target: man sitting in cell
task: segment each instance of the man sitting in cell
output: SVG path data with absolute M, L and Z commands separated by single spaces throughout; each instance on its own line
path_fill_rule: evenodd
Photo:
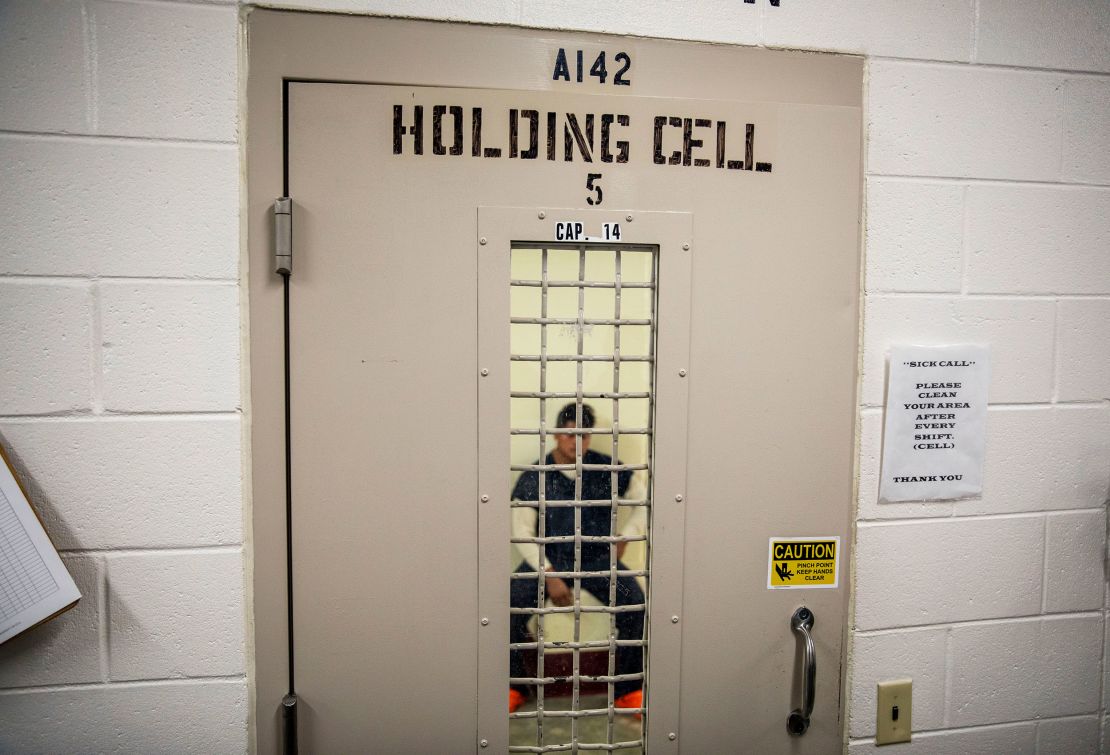
M 581 485 L 578 500 L 600 503 L 581 507 L 581 532 L 584 537 L 611 536 L 613 508 L 612 477 L 617 478 L 617 498 L 642 501 L 646 494 L 642 474 L 598 468 L 614 464 L 612 457 L 589 449 L 591 434 L 581 434 Z M 581 542 L 580 571 L 598 572 L 610 570 L 610 547 L 616 547 L 617 569 L 629 570 L 620 560 L 626 548 L 625 542 Z M 576 501 L 576 468 L 544 471 L 546 501 Z M 545 506 L 545 537 L 574 536 L 575 527 L 575 506 Z M 575 572 L 575 542 L 546 543 L 543 568 L 547 572 Z M 577 465 L 576 434 L 555 431 L 555 446 L 542 463 L 549 465 Z M 556 606 L 574 605 L 573 577 L 546 576 L 544 583 L 546 597 Z M 538 508 L 514 507 L 511 532 L 514 539 L 537 537 L 538 531 Z M 642 610 L 616 613 L 617 640 L 643 640 L 644 614 Z M 642 679 L 634 678 L 614 683 L 615 706 L 619 708 L 642 708 Z M 510 593 L 512 608 L 537 608 L 538 585 L 535 579 L 512 579 Z M 643 649 L 638 646 L 617 646 L 615 675 L 637 675 L 643 670 Z M 643 605 L 646 597 L 633 576 L 617 576 L 615 605 Z M 515 501 L 539 501 L 539 471 L 523 471 L 512 492 Z M 605 605 L 610 605 L 610 579 L 607 575 L 581 578 L 579 586 Z M 618 534 L 623 537 L 641 536 L 646 532 L 647 512 L 644 506 L 636 506 Z M 515 572 L 537 574 L 541 550 L 535 543 L 516 544 L 524 559 Z M 528 642 L 529 614 L 512 614 L 510 618 L 510 643 Z M 510 650 L 510 677 L 527 677 L 523 650 Z M 557 428 L 576 428 L 576 404 L 570 403 L 558 413 Z M 509 709 L 512 713 L 524 703 L 530 690 L 526 684 L 510 687 Z M 581 405 L 581 427 L 593 428 L 596 420 L 592 407 Z

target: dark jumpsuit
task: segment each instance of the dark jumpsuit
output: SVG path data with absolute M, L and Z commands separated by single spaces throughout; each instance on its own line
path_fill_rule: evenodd
M 582 534 L 586 536 L 607 536 L 611 534 L 611 506 L 581 507 Z M 584 470 L 580 500 L 611 500 L 611 471 Z M 546 537 L 574 535 L 574 507 L 547 507 L 545 511 Z M 609 569 L 609 543 L 581 543 L 581 571 L 605 571 Z M 574 500 L 575 481 L 557 470 L 545 472 L 545 500 Z M 510 603 L 513 608 L 537 607 L 537 581 L 529 579 L 512 579 L 510 583 Z M 574 572 L 574 542 L 546 544 L 544 553 L 556 572 Z M 644 611 L 616 613 L 618 640 L 643 639 Z M 616 650 L 616 675 L 635 674 L 642 670 L 643 648 L 620 646 Z M 616 605 L 644 604 L 645 597 L 635 577 L 617 577 Z M 539 475 L 538 471 L 526 471 L 519 477 L 512 494 L 513 500 L 538 501 Z M 606 576 L 580 579 L 581 588 L 592 594 L 604 605 L 609 605 L 610 578 Z M 510 643 L 529 642 L 527 626 L 530 615 L 513 613 L 510 617 Z M 526 677 L 523 650 L 510 650 L 510 676 Z M 612 463 L 611 457 L 588 449 L 583 456 L 583 465 L 607 465 Z M 614 693 L 617 697 L 642 687 L 641 679 L 615 683 Z M 617 473 L 619 497 L 624 495 L 631 481 L 632 471 L 621 471 Z M 525 561 L 516 568 L 518 573 L 535 571 Z M 553 454 L 547 454 L 544 464 L 555 464 Z M 527 693 L 527 686 L 513 685 L 522 692 Z M 629 567 L 618 561 L 618 568 L 624 570 Z

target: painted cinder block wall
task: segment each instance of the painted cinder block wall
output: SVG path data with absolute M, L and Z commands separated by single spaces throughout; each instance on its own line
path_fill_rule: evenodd
M 915 742 L 898 750 L 922 753 L 1110 753 L 1104 698 L 1106 647 L 1106 507 L 1110 477 L 1110 6 L 1103 0 L 803 0 L 670 3 L 504 0 L 470 2 L 309 0 L 288 6 L 856 53 L 867 56 L 866 230 L 857 542 L 849 675 L 848 752 L 873 749 L 874 683 L 907 674 L 915 681 Z M 249 749 L 245 516 L 243 355 L 240 292 L 238 35 L 241 9 L 230 1 L 2 0 L 0 12 L 0 433 L 86 597 L 74 612 L 0 649 L 0 751 L 239 752 Z M 885 349 L 898 342 L 985 341 L 994 354 L 984 496 L 973 502 L 886 506 L 876 504 Z

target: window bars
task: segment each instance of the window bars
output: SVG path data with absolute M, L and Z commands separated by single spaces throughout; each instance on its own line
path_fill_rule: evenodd
M 637 245 L 550 244 L 542 247 L 513 245 L 514 262 L 538 260 L 538 278 L 511 278 L 513 292 L 539 288 L 538 313 L 514 302 L 510 313 L 512 326 L 538 326 L 538 348 L 514 348 L 510 361 L 538 364 L 538 385 L 512 386 L 510 396 L 539 406 L 528 418 L 529 427 L 511 427 L 510 434 L 528 441 L 531 463 L 511 463 L 513 475 L 535 475 L 531 495 L 513 495 L 511 508 L 534 510 L 535 531 L 523 536 L 515 525 L 511 541 L 524 549 L 534 549 L 536 565 L 523 564 L 512 576 L 515 585 L 536 585 L 525 606 L 514 600 L 513 615 L 535 617 L 534 640 L 510 642 L 510 651 L 535 653 L 535 675 L 510 677 L 510 685 L 535 688 L 535 705 L 510 714 L 513 726 L 509 752 L 644 751 L 641 718 L 647 708 L 616 706 L 617 687 L 644 687 L 647 640 L 645 634 L 647 568 L 629 568 L 618 559 L 618 548 L 633 542 L 649 542 L 647 522 L 650 505 L 657 258 L 657 247 Z M 573 618 L 573 640 L 553 640 L 545 636 L 547 617 L 563 613 Z M 567 606 L 547 605 L 545 578 L 562 578 L 571 588 L 573 601 Z M 574 461 L 559 463 L 547 449 L 553 434 L 574 437 Z M 608 615 L 607 639 L 583 638 L 582 616 L 592 614 Z M 574 403 L 574 426 L 557 427 L 549 403 Z M 583 671 L 583 652 L 594 653 L 607 653 L 605 674 Z M 584 422 L 585 408 L 591 400 L 611 407 L 611 424 L 599 415 L 594 424 Z M 550 476 L 564 475 L 563 490 L 573 478 L 573 497 L 549 496 Z M 570 676 L 549 670 L 550 652 L 571 656 Z M 643 531 L 621 532 L 618 520 L 621 511 L 635 512 Z M 587 452 L 584 446 L 599 438 L 612 440 L 612 457 Z M 605 373 L 587 380 L 585 369 L 596 362 L 612 368 L 611 389 Z M 545 690 L 570 684 L 570 703 L 552 700 Z M 596 595 L 601 605 L 583 604 L 584 580 L 594 594 L 607 583 L 607 595 Z M 621 403 L 642 409 L 634 422 L 622 426 Z M 557 338 L 575 340 L 573 349 L 549 348 L 552 327 Z M 553 377 L 550 364 L 573 364 L 573 387 L 568 372 Z M 647 366 L 622 381 L 622 367 L 628 364 Z M 621 438 L 626 440 L 625 456 L 636 453 L 642 458 L 622 461 Z M 583 688 L 605 684 L 604 698 Z M 573 530 L 565 531 L 570 517 L 559 509 L 573 511 Z M 587 349 L 587 333 L 602 345 Z M 597 531 L 608 507 L 607 531 Z M 608 551 L 607 564 L 596 562 L 601 551 Z M 623 353 L 621 331 L 640 338 L 627 338 Z M 576 294 L 576 314 L 573 302 L 561 293 Z M 562 305 L 551 305 L 552 294 L 559 296 Z M 631 670 L 619 668 L 622 654 Z M 578 275 L 571 275 L 575 255 Z M 592 524 L 584 528 L 584 511 Z M 639 294 L 633 302 L 629 290 Z

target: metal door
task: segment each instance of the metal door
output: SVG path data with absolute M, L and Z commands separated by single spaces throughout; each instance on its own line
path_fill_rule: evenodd
M 653 254 L 651 385 L 650 540 L 641 578 L 647 590 L 645 750 L 663 752 L 825 753 L 841 749 L 841 660 L 847 608 L 847 579 L 829 590 L 768 590 L 769 537 L 848 537 L 852 496 L 858 288 L 861 62 L 853 58 L 501 28 L 255 11 L 248 18 L 248 202 L 256 728 L 259 752 L 279 752 L 279 710 L 288 682 L 282 285 L 274 272 L 270 207 L 274 196 L 292 197 L 294 263 L 288 289 L 294 665 L 303 752 L 537 751 L 510 744 L 507 713 L 509 600 L 511 364 L 511 257 L 516 248 L 579 255 Z M 802 646 L 789 621 L 801 604 L 813 612 L 817 673 L 812 726 L 800 737 L 787 733 L 787 718 L 802 694 Z M 538 751 L 615 750 L 611 738 L 598 744 L 537 743 Z M 609 69 L 591 71 L 604 51 Z

